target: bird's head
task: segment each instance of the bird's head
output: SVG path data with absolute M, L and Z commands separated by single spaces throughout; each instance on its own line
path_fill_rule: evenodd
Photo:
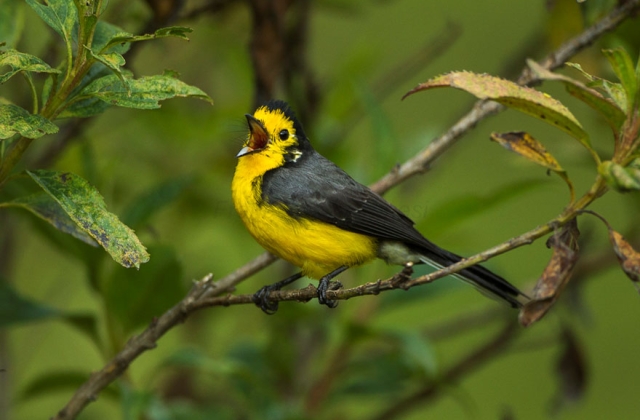
M 238 158 L 251 160 L 253 165 L 263 166 L 267 170 L 287 164 L 295 164 L 311 147 L 297 118 L 286 102 L 278 100 L 270 101 L 256 110 L 253 115 L 246 114 L 249 130 L 247 139 L 237 156 Z

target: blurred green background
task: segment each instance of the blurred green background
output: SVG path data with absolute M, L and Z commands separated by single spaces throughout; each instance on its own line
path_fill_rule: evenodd
M 255 90 L 248 46 L 252 24 L 247 3 L 228 1 L 217 12 L 203 11 L 174 23 L 194 28 L 189 42 L 171 39 L 143 43 L 127 64 L 138 77 L 172 69 L 181 73 L 181 79 L 206 91 L 216 105 L 190 99 L 169 100 L 157 111 L 114 109 L 88 121 L 52 164 L 52 168 L 74 172 L 91 181 L 104 196 L 110 210 L 131 223 L 152 257 L 138 272 L 117 267 L 101 250 L 91 250 L 17 210 L 3 210 L 4 222 L 11 226 L 11 260 L 7 283 L 24 298 L 54 310 L 37 322 L 15 324 L 0 331 L 1 417 L 19 420 L 49 418 L 65 405 L 75 388 L 153 319 L 185 296 L 191 281 L 211 272 L 219 279 L 263 252 L 243 227 L 231 204 L 230 187 L 238 150 L 247 132 L 243 115 L 252 111 Z M 425 287 L 344 301 L 333 311 L 317 304 L 281 303 L 279 313 L 269 317 L 252 305 L 203 309 L 161 338 L 157 348 L 140 356 L 117 384 L 112 385 L 82 412 L 81 419 L 223 419 L 374 418 L 389 406 L 439 378 L 448 368 L 489 340 L 516 314 L 450 278 Z M 427 2 L 420 0 L 355 1 L 327 0 L 311 2 L 305 55 L 321 99 L 316 110 L 302 122 L 315 147 L 364 184 L 370 184 L 426 146 L 461 116 L 475 100 L 470 95 L 450 89 L 431 90 L 400 101 L 402 95 L 419 83 L 449 70 L 467 70 L 514 78 L 528 56 L 537 60 L 582 29 L 585 23 L 614 2 L 591 2 L 587 11 L 571 0 L 517 2 L 506 0 Z M 613 261 L 604 227 L 594 217 L 581 217 L 584 263 L 608 255 L 565 293 L 558 305 L 539 323 L 519 333 L 508 349 L 470 369 L 455 382 L 438 386 L 436 396 L 412 407 L 400 418 L 495 419 L 570 419 L 635 418 L 640 411 L 638 358 L 640 306 L 635 289 Z M 480 123 L 426 172 L 393 189 L 385 196 L 415 221 L 419 230 L 439 245 L 469 256 L 533 228 L 558 214 L 569 200 L 564 182 L 489 141 L 489 132 L 526 130 L 543 142 L 568 172 L 581 194 L 596 176 L 590 158 L 578 142 L 540 122 L 511 110 Z M 551 256 L 542 239 L 489 261 L 487 265 L 524 290 L 530 290 Z M 592 73 L 612 77 L 599 49 L 622 44 L 637 58 L 640 34 L 637 18 L 573 59 Z M 597 150 L 606 155 L 612 151 L 611 134 L 595 114 L 555 85 L 546 83 L 542 88 L 565 103 L 585 126 Z M 638 197 L 611 192 L 593 206 L 620 232 L 631 232 L 637 221 Z M 104 19 L 137 34 L 153 16 L 148 3 L 111 0 Z M 19 49 L 47 59 L 53 35 L 26 5 L 19 12 L 25 22 Z M 390 276 L 398 269 L 377 262 L 344 273 L 339 280 L 350 286 Z M 280 261 L 240 284 L 236 293 L 249 293 L 290 273 L 292 269 Z M 409 74 L 403 73 L 433 39 L 445 37 L 456 42 Z M 27 155 L 26 166 L 30 169 L 56 136 L 39 138 Z M 17 101 L 28 93 L 25 83 L 15 82 L 0 87 L 0 93 Z M 160 198 L 149 217 L 135 216 L 154 190 Z M 207 3 L 186 1 L 180 17 Z

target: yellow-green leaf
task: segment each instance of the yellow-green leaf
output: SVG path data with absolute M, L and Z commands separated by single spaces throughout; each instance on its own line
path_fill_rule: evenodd
M 628 111 L 632 109 L 636 99 L 638 89 L 634 66 L 630 56 L 624 48 L 616 48 L 614 49 L 606 49 L 602 51 L 609 61 L 612 68 L 623 86 L 626 97 L 626 104 L 625 111 Z
M 563 83 L 567 91 L 573 96 L 579 99 L 596 111 L 601 114 L 617 136 L 626 117 L 624 112 L 613 100 L 606 98 L 599 92 L 572 78 L 559 74 L 551 72 L 532 60 L 528 60 L 528 64 L 532 71 L 541 79 L 546 80 L 559 81 Z M 576 67 L 585 74 L 586 74 L 581 68 Z M 593 80 L 592 76 L 588 76 Z
M 135 35 L 125 32 L 121 32 L 113 35 L 111 39 L 106 44 L 104 48 L 107 49 L 115 45 L 149 40 L 167 37 L 176 37 L 185 40 L 189 40 L 186 34 L 193 32 L 191 28 L 179 26 L 172 26 L 170 27 L 160 28 L 152 34 L 139 35 Z
M 49 120 L 39 115 L 30 113 L 26 110 L 18 106 L 10 104 L 0 105 L 0 139 L 6 139 L 11 137 L 17 133 L 25 137 L 35 139 L 47 134 L 52 134 L 58 132 L 58 127 Z
M 107 210 L 104 200 L 98 191 L 84 179 L 72 173 L 47 170 L 26 171 L 42 189 L 54 199 L 77 225 L 99 243 L 112 257 L 115 261 L 127 268 L 132 267 L 139 268 L 140 264 L 149 261 L 149 255 L 133 231 L 119 220 L 117 216 Z
M 114 52 L 96 54 L 92 49 L 85 47 L 89 52 L 93 58 L 103 64 L 113 72 L 120 80 L 123 84 L 125 88 L 128 88 L 128 81 L 125 76 L 121 68 L 125 63 L 125 59 L 120 53 Z
M 575 117 L 562 103 L 548 95 L 531 88 L 521 86 L 513 82 L 493 76 L 468 72 L 452 72 L 434 78 L 419 85 L 407 93 L 404 97 L 408 96 L 423 90 L 441 87 L 452 87 L 466 91 L 481 99 L 489 99 L 537 118 L 562 130 L 578 140 L 591 151 L 591 145 L 587 134 Z
M 0 84 L 4 83 L 20 71 L 33 72 L 56 73 L 60 73 L 60 71 L 52 68 L 46 63 L 39 58 L 35 56 L 17 51 L 13 49 L 9 49 L 5 51 L 0 51 L 0 67 L 5 66 L 11 67 L 11 70 L 1 75 L 0 76 Z
M 127 87 L 115 75 L 103 77 L 94 81 L 81 92 L 80 97 L 94 97 L 112 105 L 141 109 L 154 109 L 160 107 L 160 101 L 176 97 L 193 97 L 213 103 L 209 96 L 197 87 L 191 86 L 168 74 L 163 74 L 136 79 L 130 78 L 126 74 Z

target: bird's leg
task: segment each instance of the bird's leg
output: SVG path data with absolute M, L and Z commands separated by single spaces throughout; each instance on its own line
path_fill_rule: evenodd
M 278 290 L 285 286 L 294 282 L 302 277 L 302 273 L 300 272 L 278 282 L 263 287 L 253 295 L 253 302 L 266 313 L 270 315 L 275 313 L 278 308 L 278 302 L 269 300 L 269 296 L 270 292 Z
M 396 274 L 393 278 L 391 282 L 394 287 L 402 287 L 402 284 L 410 280 L 413 273 L 413 262 L 407 262 L 404 266 L 401 272 Z
M 337 306 L 337 302 L 328 299 L 326 295 L 327 291 L 341 288 L 342 284 L 336 281 L 332 284 L 330 283 L 331 279 L 332 279 L 344 271 L 349 267 L 346 266 L 342 266 L 322 277 L 319 282 L 317 289 L 318 299 L 319 303 L 327 306 L 330 308 L 334 308 Z

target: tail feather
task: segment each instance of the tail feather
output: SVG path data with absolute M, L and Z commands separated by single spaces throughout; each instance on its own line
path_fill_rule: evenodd
M 473 286 L 482 293 L 490 297 L 501 299 L 509 303 L 513 308 L 521 308 L 528 298 L 517 288 L 500 276 L 480 265 L 474 265 L 457 272 L 455 276 Z M 438 268 L 446 267 L 458 262 L 464 258 L 438 247 L 435 253 L 433 248 L 426 251 L 420 261 Z

